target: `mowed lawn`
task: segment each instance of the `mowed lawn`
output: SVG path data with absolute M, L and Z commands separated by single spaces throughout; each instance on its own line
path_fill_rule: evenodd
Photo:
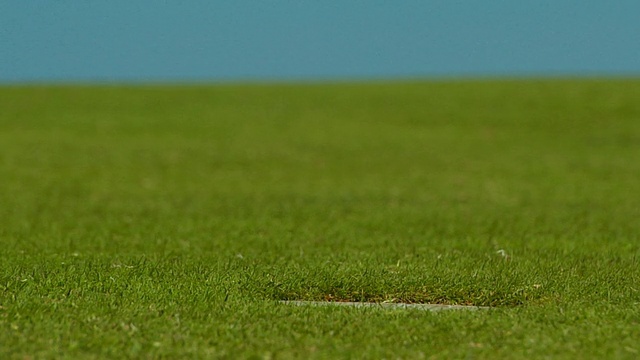
M 374 83 L 186 86 L 5 86 L 0 88 L 0 359 L 74 358 L 409 358 L 639 358 L 640 350 L 640 80 L 525 80 Z M 461 304 L 489 306 L 490 310 L 433 312 L 335 307 L 301 307 L 282 304 L 277 300 L 321 300 Z

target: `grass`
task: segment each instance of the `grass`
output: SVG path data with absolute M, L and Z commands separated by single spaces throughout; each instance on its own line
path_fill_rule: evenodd
M 6 86 L 0 88 L 0 324 L 0 358 L 516 358 L 638 358 L 640 331 L 640 80 L 596 80 L 525 80 L 303 85 L 139 86 Z M 418 311 L 285 306 L 276 300 L 301 300 L 425 302 L 492 306 L 488 311 L 427 313 Z

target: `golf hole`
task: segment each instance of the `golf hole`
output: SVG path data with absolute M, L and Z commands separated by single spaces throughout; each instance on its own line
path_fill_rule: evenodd
M 489 309 L 489 307 L 478 306 L 458 305 L 434 304 L 399 303 L 384 303 L 362 302 L 340 302 L 318 301 L 292 301 L 284 300 L 279 303 L 297 306 L 313 306 L 346 307 L 369 308 L 394 309 L 412 309 L 426 311 L 466 310 L 474 311 L 477 310 Z

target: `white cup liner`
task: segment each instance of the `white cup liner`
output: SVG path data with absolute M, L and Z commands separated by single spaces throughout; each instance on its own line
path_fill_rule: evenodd
M 370 308 L 393 309 L 411 309 L 427 311 L 459 310 L 474 310 L 489 309 L 489 307 L 478 306 L 456 305 L 434 304 L 397 303 L 388 303 L 358 302 L 339 302 L 317 301 L 280 301 L 280 303 L 285 304 L 301 306 L 325 306 L 348 307 Z

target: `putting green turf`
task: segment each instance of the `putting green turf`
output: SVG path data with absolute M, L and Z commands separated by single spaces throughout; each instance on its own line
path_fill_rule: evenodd
M 507 80 L 311 85 L 121 86 L 0 86 L 0 358 L 61 358 L 147 357 L 246 358 L 638 358 L 640 349 L 640 80 Z M 491 306 L 492 310 L 429 313 L 420 311 L 286 306 L 277 300 L 383 301 Z

